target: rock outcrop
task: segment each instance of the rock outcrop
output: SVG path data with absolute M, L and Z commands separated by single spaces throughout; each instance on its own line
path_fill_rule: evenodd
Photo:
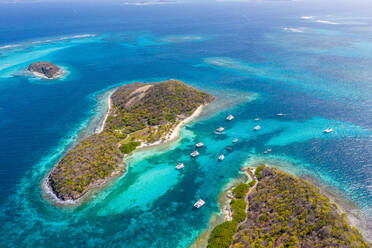
M 48 79 L 54 79 L 60 77 L 63 73 L 63 72 L 59 67 L 52 63 L 48 62 L 36 62 L 31 64 L 30 64 L 27 69 L 29 71 L 33 73 L 37 76 L 44 77 Z

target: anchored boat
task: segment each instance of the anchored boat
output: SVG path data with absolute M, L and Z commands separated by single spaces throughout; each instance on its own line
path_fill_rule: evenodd
M 233 140 L 233 143 L 237 143 L 238 141 L 238 139 L 237 138 Z
M 191 153 L 190 156 L 193 157 L 197 157 L 199 154 L 199 152 L 197 151 L 195 151 Z
M 222 154 L 221 154 L 218 159 L 220 161 L 224 160 L 225 156 Z
M 178 170 L 182 169 L 183 167 L 184 169 L 184 164 L 182 163 L 178 163 L 176 167 L 174 167 Z
M 225 129 L 223 127 L 219 127 L 215 132 L 217 134 L 221 134 Z
M 232 115 L 228 115 L 230 116 L 227 116 L 226 120 L 229 121 L 233 120 L 235 117 Z
M 204 146 L 205 145 L 201 142 L 200 142 L 196 144 L 196 147 L 199 148 Z
M 333 129 L 332 128 L 328 128 L 324 130 L 324 133 L 329 133 L 333 132 Z
M 194 205 L 194 207 L 198 209 L 204 205 L 205 203 L 205 201 L 201 199 L 199 199 Z
M 262 128 L 258 125 L 254 127 L 254 131 L 257 131 L 261 129 Z

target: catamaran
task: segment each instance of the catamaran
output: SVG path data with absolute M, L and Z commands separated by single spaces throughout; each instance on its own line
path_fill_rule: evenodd
M 178 170 L 182 169 L 183 167 L 184 169 L 184 164 L 182 163 L 178 163 L 176 167 L 174 167 Z
M 329 133 L 333 132 L 333 129 L 332 128 L 328 128 L 324 130 L 324 133 Z
M 194 205 L 194 207 L 198 209 L 204 205 L 205 203 L 205 201 L 201 199 L 199 199 Z
M 204 146 L 205 145 L 201 142 L 200 142 L 196 144 L 196 147 L 199 148 Z
M 230 116 L 227 116 L 226 120 L 229 121 L 233 120 L 234 118 L 234 116 L 232 115 L 228 115 Z
M 261 129 L 262 128 L 258 125 L 254 127 L 254 131 L 257 131 Z
M 197 151 L 195 151 L 191 153 L 190 156 L 193 157 L 197 157 L 199 154 L 199 152 Z

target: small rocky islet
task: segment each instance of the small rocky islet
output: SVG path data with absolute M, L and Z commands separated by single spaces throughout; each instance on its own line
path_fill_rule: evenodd
M 141 144 L 151 144 L 155 142 L 164 141 L 166 136 L 170 134 L 179 123 L 186 118 L 191 116 L 197 108 L 210 102 L 215 98 L 211 95 L 193 88 L 178 80 L 169 80 L 158 83 L 136 83 L 125 85 L 116 89 L 110 97 L 112 103 L 102 131 L 84 139 L 69 151 L 65 155 L 52 170 L 46 179 L 46 185 L 55 195 L 59 199 L 63 201 L 73 201 L 78 200 L 88 193 L 90 189 L 99 187 L 112 177 L 121 173 L 125 168 L 122 157 L 132 152 Z
M 29 65 L 27 69 L 26 70 L 32 73 L 36 76 L 48 79 L 55 79 L 61 77 L 63 74 L 63 70 L 56 65 L 50 62 L 42 61 L 38 61 L 40 62 L 35 62 Z
M 230 203 L 230 208 L 232 212 L 231 220 L 218 225 L 210 233 L 207 248 L 276 248 L 287 247 L 296 248 L 335 247 L 366 248 L 370 247 L 357 229 L 349 225 L 344 214 L 341 214 L 337 206 L 329 201 L 327 197 L 320 193 L 319 189 L 306 180 L 292 176 L 277 169 L 261 165 L 255 171 L 255 179 L 248 184 L 244 183 L 238 185 L 232 190 L 233 198 Z

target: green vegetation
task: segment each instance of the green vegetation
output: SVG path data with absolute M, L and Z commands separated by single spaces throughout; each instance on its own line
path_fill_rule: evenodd
M 184 118 L 189 116 L 201 105 L 209 103 L 213 100 L 213 96 L 195 89 L 179 81 L 170 80 L 164 82 L 150 84 L 138 83 L 126 85 L 118 88 L 111 97 L 112 107 L 102 133 L 93 135 L 85 139 L 69 151 L 52 171 L 49 176 L 49 184 L 57 196 L 63 200 L 77 199 L 84 195 L 90 188 L 98 186 L 118 170 L 124 154 L 128 154 L 135 150 L 142 142 L 154 142 L 162 139 Z
M 230 206 L 232 211 L 232 221 L 226 221 L 221 224 L 216 226 L 212 231 L 208 241 L 208 248 L 228 248 L 233 241 L 233 235 L 236 233 L 238 224 L 246 219 L 246 214 L 245 210 L 247 205 L 244 199 L 250 187 L 255 184 L 251 182 L 248 184 L 242 183 L 236 186 L 233 190 L 233 194 L 235 198 L 230 202 Z
M 130 134 L 139 130 L 142 130 L 148 126 L 152 127 L 147 130 L 147 141 L 152 142 L 158 140 L 166 134 L 177 122 L 180 119 L 191 115 L 200 105 L 205 104 L 213 100 L 213 96 L 195 89 L 179 81 L 174 80 L 170 80 L 165 82 L 150 85 L 148 84 L 138 83 L 124 86 L 115 91 L 112 97 L 114 105 L 112 118 L 107 121 L 106 129 L 111 130 L 120 130 L 121 133 Z
M 250 186 L 248 184 L 242 183 L 240 184 L 233 189 L 233 193 L 235 197 L 239 199 L 243 199 L 245 195 L 248 191 Z
M 120 149 L 122 153 L 127 154 L 128 154 L 135 150 L 137 146 L 138 146 L 142 143 L 141 142 L 135 141 L 131 141 L 129 142 L 124 144 L 120 146 Z
M 67 153 L 53 170 L 49 176 L 49 181 L 50 185 L 59 198 L 64 199 L 75 199 L 77 196 L 82 194 L 88 185 L 95 183 L 99 183 L 112 174 L 118 167 L 122 160 L 122 155 L 116 144 L 118 141 L 116 137 L 108 133 L 102 133 L 90 136 L 77 145 Z
M 249 207 L 247 213 L 247 220 L 244 224 L 240 226 L 238 233 L 234 236 L 233 247 L 354 247 L 356 248 L 369 247 L 360 234 L 356 229 L 349 226 L 343 216 L 338 213 L 336 205 L 330 203 L 326 197 L 320 194 L 318 189 L 305 180 L 296 178 L 281 171 L 263 166 L 256 169 L 256 175 L 259 180 L 256 189 L 248 196 Z
M 305 180 L 294 177 L 284 172 L 261 165 L 257 167 L 255 173 L 258 181 L 256 188 L 251 191 L 246 202 L 244 198 L 248 191 L 255 183 L 248 185 L 241 184 L 234 188 L 233 192 L 236 199 L 232 200 L 230 204 L 233 214 L 233 220 L 222 223 L 214 228 L 210 236 L 208 246 L 210 248 L 227 248 L 231 246 L 237 248 L 291 247 L 295 248 L 304 247 L 337 247 L 364 248 L 371 247 L 363 239 L 360 233 L 354 228 L 348 225 L 344 215 L 340 215 L 335 204 L 330 203 L 326 197 L 320 194 L 318 189 Z
M 256 178 L 260 180 L 262 178 L 261 176 L 261 172 L 266 168 L 265 164 L 261 164 L 263 165 L 258 166 L 255 171 L 255 174 Z

